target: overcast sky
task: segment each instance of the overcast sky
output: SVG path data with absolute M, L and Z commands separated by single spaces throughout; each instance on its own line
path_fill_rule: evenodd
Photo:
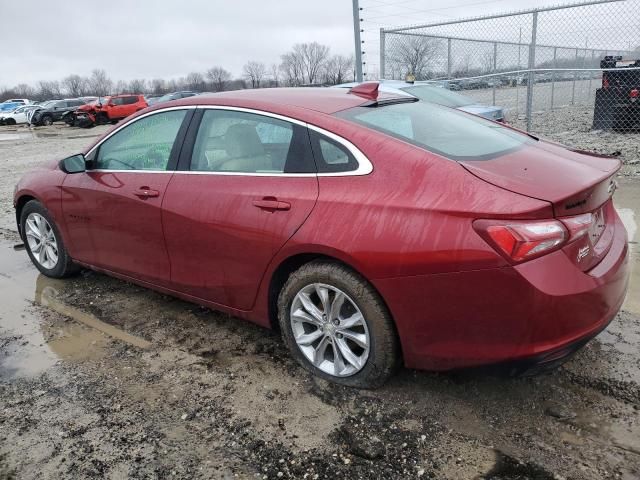
M 167 79 L 184 76 L 192 71 L 202 71 L 219 64 L 239 77 L 246 60 L 257 60 L 269 64 L 279 62 L 279 56 L 298 42 L 316 41 L 330 46 L 333 53 L 351 54 L 353 50 L 352 0 L 182 0 L 178 2 L 165 0 L 111 1 L 77 0 L 0 0 L 0 16 L 3 20 L 0 35 L 0 87 L 24 83 L 33 84 L 39 80 L 58 80 L 71 73 L 87 75 L 95 68 L 104 68 L 114 80 L 159 77 Z M 378 52 L 378 32 L 380 27 L 436 21 L 531 7 L 552 2 L 527 0 L 361 0 L 365 45 L 369 68 L 376 68 Z

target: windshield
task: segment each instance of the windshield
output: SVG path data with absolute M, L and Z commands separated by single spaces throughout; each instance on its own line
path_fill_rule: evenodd
M 457 108 L 477 103 L 472 99 L 460 94 L 456 93 L 444 88 L 426 85 L 413 85 L 415 86 L 404 87 L 400 89 L 422 100 L 453 108 Z
M 402 103 L 376 107 L 357 107 L 339 112 L 335 115 L 392 136 L 446 157 L 458 161 L 488 160 L 515 150 L 526 144 L 534 142 L 532 138 L 490 121 L 462 112 L 431 103 L 420 101 L 409 103 Z

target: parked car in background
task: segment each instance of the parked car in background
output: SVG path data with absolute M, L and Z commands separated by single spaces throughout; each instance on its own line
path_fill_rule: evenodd
M 408 82 L 397 80 L 384 80 L 380 82 L 380 91 L 399 94 L 410 95 L 421 100 L 460 110 L 487 118 L 495 121 L 504 122 L 504 110 L 500 107 L 480 104 L 471 98 L 445 88 L 438 82 L 420 81 L 412 82 Z M 335 86 L 339 88 L 352 88 L 358 84 L 356 81 Z
M 2 102 L 4 103 L 0 103 L 0 115 L 12 112 L 21 106 L 22 106 L 22 104 L 13 102 Z
M 355 387 L 376 387 L 386 380 L 401 362 L 409 368 L 444 370 L 508 361 L 511 373 L 558 365 L 604 329 L 614 319 L 626 296 L 630 267 L 627 233 L 612 203 L 620 160 L 551 144 L 495 122 L 406 95 L 380 92 L 378 83 L 372 82 L 348 90 L 332 88 L 242 90 L 184 99 L 156 106 L 127 119 L 80 154 L 50 163 L 20 179 L 13 196 L 18 229 L 32 263 L 45 275 L 60 279 L 88 267 L 280 330 L 292 354 L 306 369 L 327 380 Z
M 150 98 L 148 103 L 151 105 L 165 102 L 195 96 L 199 94 L 198 92 L 190 91 L 178 91 L 180 92 L 175 92 L 164 95 L 160 97 Z
M 16 103 L 20 104 L 25 105 L 32 103 L 30 100 L 26 99 L 8 99 L 1 103 Z
M 54 122 L 59 121 L 66 121 L 69 116 L 80 106 L 85 104 L 85 100 L 77 98 L 78 99 L 72 99 L 54 100 L 40 106 L 42 107 L 33 112 L 30 123 L 33 125 L 50 125 Z
M 0 113 L 0 125 L 12 125 L 28 123 L 28 114 L 36 109 L 41 108 L 37 105 L 28 104 L 30 105 L 23 105 L 17 108 L 13 112 L 7 113 Z
M 148 105 L 144 96 L 140 94 L 123 94 L 97 98 L 98 99 L 77 109 L 73 114 L 68 123 L 87 128 L 98 124 L 115 123 L 142 109 L 146 108 Z

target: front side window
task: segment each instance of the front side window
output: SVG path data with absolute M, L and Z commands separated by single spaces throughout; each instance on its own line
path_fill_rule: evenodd
M 94 169 L 111 170 L 167 170 L 172 149 L 187 110 L 174 110 L 154 114 L 133 122 L 125 127 L 103 142 L 99 147 L 94 162 Z
M 192 155 L 191 170 L 208 172 L 271 173 L 315 173 L 315 168 L 306 129 L 286 121 L 258 114 L 230 110 L 210 109 L 205 111 L 199 128 Z
M 457 161 L 476 161 L 489 160 L 516 150 L 536 140 L 496 123 L 452 109 L 422 101 L 408 103 L 399 103 L 374 107 L 357 107 L 336 113 L 341 117 L 405 141 L 432 152 Z

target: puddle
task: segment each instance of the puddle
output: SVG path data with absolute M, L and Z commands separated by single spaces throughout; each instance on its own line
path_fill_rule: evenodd
M 2 267 L 0 274 L 0 300 L 2 307 L 0 314 L 0 345 L 4 354 L 0 359 L 0 380 L 39 375 L 61 360 L 75 362 L 99 359 L 104 355 L 106 347 L 113 338 L 141 348 L 148 348 L 150 343 L 103 322 L 92 315 L 64 303 L 57 298 L 65 286 L 65 281 L 53 279 L 43 276 L 35 269 L 24 251 L 14 251 L 11 245 L 3 242 L 0 246 L 0 263 Z M 64 316 L 47 315 L 51 310 Z
M 640 222 L 640 183 L 636 181 L 621 179 L 620 184 L 620 188 L 615 192 L 614 201 L 617 210 L 629 234 L 631 266 L 631 276 L 627 296 L 622 309 L 635 314 L 640 315 L 640 251 L 638 225 Z

